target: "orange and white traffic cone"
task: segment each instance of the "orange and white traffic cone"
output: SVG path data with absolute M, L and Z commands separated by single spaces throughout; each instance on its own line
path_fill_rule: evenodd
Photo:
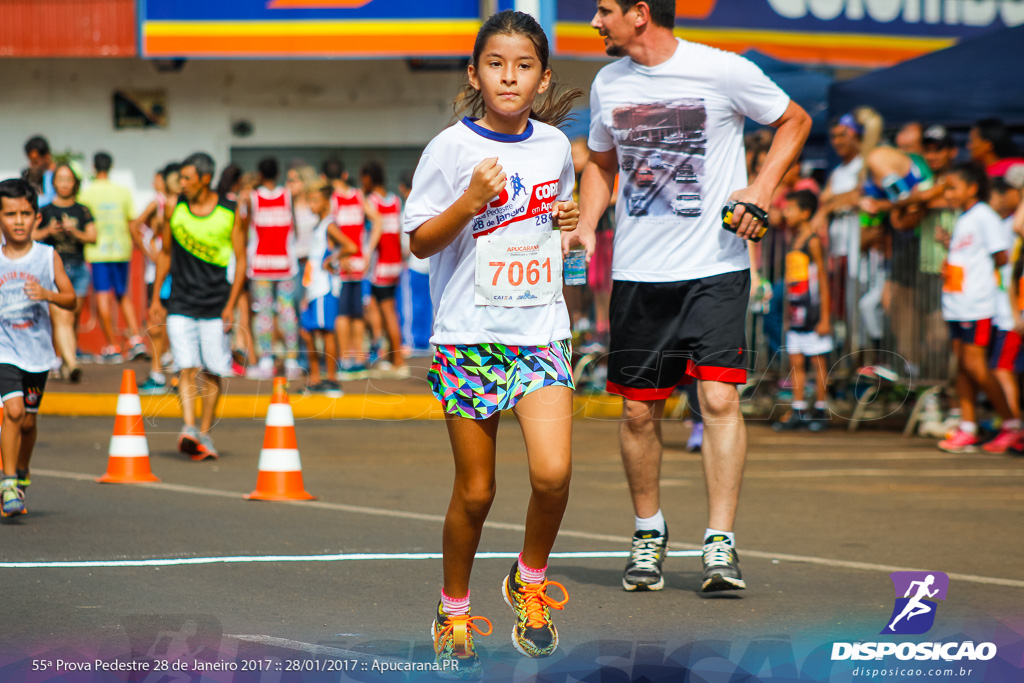
M 256 489 L 244 498 L 252 500 L 286 501 L 311 500 L 316 498 L 304 490 L 300 458 L 295 434 L 293 413 L 288 399 L 286 378 L 279 378 L 274 379 L 274 388 L 271 402 L 268 409 L 264 442 L 260 455 Z
M 145 437 L 140 398 L 137 390 L 134 370 L 124 370 L 117 405 L 113 434 L 110 441 L 107 473 L 95 481 L 102 483 L 151 483 L 160 481 L 150 470 L 148 442 Z

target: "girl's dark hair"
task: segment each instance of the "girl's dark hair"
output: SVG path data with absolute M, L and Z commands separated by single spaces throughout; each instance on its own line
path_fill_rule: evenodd
M 233 192 L 235 188 L 240 181 L 244 172 L 241 167 L 236 164 L 230 164 L 223 169 L 216 187 L 216 191 L 218 195 L 223 197 Z M 197 168 L 197 171 L 203 176 L 203 172 Z M 182 165 L 188 165 L 187 161 Z
M 181 168 L 181 164 L 176 162 L 169 162 L 164 168 L 159 171 L 165 182 L 170 175 L 180 173 Z
M 71 165 L 65 162 L 61 162 L 56 165 L 54 169 L 54 178 L 57 172 L 62 168 L 66 168 L 71 173 L 74 180 L 74 186 L 72 192 L 72 196 L 77 198 L 81 184 L 81 180 Z
M 359 175 L 369 177 L 371 184 L 375 187 L 383 186 L 385 181 L 383 166 L 378 162 L 374 161 L 370 161 L 363 165 L 363 166 Z
M 536 19 L 527 13 L 510 10 L 504 10 L 493 15 L 482 25 L 475 40 L 471 64 L 478 69 L 482 52 L 491 37 L 497 35 L 524 36 L 533 43 L 543 71 L 549 69 L 550 51 L 547 36 Z M 536 102 L 529 115 L 533 119 L 555 126 L 565 121 L 569 116 L 574 100 L 584 94 L 578 88 L 559 87 L 552 78 L 547 94 L 539 107 Z M 457 118 L 466 112 L 475 117 L 482 117 L 485 112 L 485 104 L 481 92 L 473 88 L 467 80 L 453 102 L 453 110 Z
M 279 166 L 277 160 L 272 157 L 266 157 L 258 162 L 257 169 L 263 180 L 276 181 L 279 176 Z
M 974 126 L 979 136 L 993 145 L 993 152 L 998 158 L 1003 159 L 1017 156 L 1018 149 L 1009 130 L 1001 119 L 994 118 L 988 118 L 977 121 Z
M 979 165 L 973 162 L 964 162 L 955 165 L 951 170 L 950 173 L 959 177 L 967 185 L 976 185 L 977 189 L 977 199 L 982 202 L 987 202 L 990 194 L 989 189 L 989 180 L 986 171 Z

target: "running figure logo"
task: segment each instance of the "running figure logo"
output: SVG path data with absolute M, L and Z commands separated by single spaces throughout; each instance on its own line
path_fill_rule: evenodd
M 948 576 L 941 572 L 893 572 L 891 576 L 896 594 L 895 605 L 888 624 L 880 634 L 902 634 L 906 635 L 923 634 L 931 628 L 934 622 L 937 606 L 936 600 L 945 600 L 949 582 Z
M 513 189 L 513 194 L 510 201 L 514 201 L 520 193 L 526 194 L 527 192 L 522 180 L 518 173 L 514 173 L 511 177 L 510 182 Z

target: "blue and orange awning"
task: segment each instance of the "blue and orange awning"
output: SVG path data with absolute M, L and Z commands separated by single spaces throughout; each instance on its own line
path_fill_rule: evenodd
M 857 67 L 884 67 L 951 46 L 957 42 L 957 38 L 843 33 L 811 32 L 726 28 L 691 28 L 677 27 L 674 32 L 681 38 L 740 53 L 753 49 L 784 61 Z M 600 58 L 605 56 L 603 41 L 594 29 L 583 23 L 559 22 L 556 26 L 557 52 L 561 57 Z
M 141 35 L 143 56 L 153 58 L 183 56 L 205 58 L 307 58 L 441 56 L 470 54 L 480 22 L 476 20 L 420 20 L 358 20 L 336 21 L 324 20 L 294 21 L 150 21 L 143 24 Z

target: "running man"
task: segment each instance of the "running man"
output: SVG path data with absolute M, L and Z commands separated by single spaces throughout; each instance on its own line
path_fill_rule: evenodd
M 154 290 L 159 293 L 168 274 L 173 278 L 166 309 L 160 297 L 153 297 L 149 315 L 155 323 L 166 318 L 166 328 L 176 367 L 180 369 L 179 397 L 181 401 L 184 423 L 178 444 L 180 450 L 198 460 L 219 455 L 209 434 L 221 392 L 221 378 L 232 376 L 229 333 L 235 306 L 244 285 L 247 260 L 244 230 L 235 203 L 217 194 L 210 186 L 215 170 L 214 160 L 206 153 L 194 153 L 182 162 L 179 179 L 182 194 L 164 226 Z M 200 425 L 196 427 L 196 395 L 203 397 L 203 408 Z M 233 280 L 229 280 L 228 269 L 233 252 L 235 257 Z
M 811 118 L 751 62 L 735 54 L 677 39 L 673 34 L 676 3 L 671 0 L 599 0 L 592 24 L 604 39 L 607 54 L 623 58 L 601 69 L 591 88 L 590 156 L 581 178 L 581 215 L 577 231 L 563 237 L 563 251 L 579 243 L 593 254 L 597 224 L 608 206 L 621 161 L 610 309 L 611 339 L 607 391 L 624 396 L 620 446 L 636 517 L 632 551 L 622 581 L 625 590 L 661 590 L 668 533 L 660 503 L 661 423 L 665 401 L 677 384 L 696 378 L 704 422 L 703 458 L 709 506 L 709 523 L 704 538 L 702 591 L 745 589 L 738 562 L 733 531 L 747 443 L 736 385 L 746 383 L 745 319 L 750 289 L 750 261 L 744 240 L 757 228 L 756 217 L 738 205 L 731 219 L 737 235 L 722 230 L 721 211 L 728 201 L 746 202 L 766 211 L 783 174 L 797 158 L 810 129 Z M 742 134 L 745 116 L 778 129 L 757 180 L 747 187 Z
M 889 630 L 895 632 L 895 624 L 905 617 L 908 621 L 913 617 L 930 612 L 933 608 L 928 605 L 921 603 L 924 597 L 930 598 L 935 596 L 939 592 L 938 588 L 929 592 L 928 588 L 934 584 L 935 579 L 934 575 L 930 574 L 922 581 L 915 581 L 910 583 L 904 597 L 910 599 L 903 610 L 893 621 L 888 627 Z M 910 597 L 911 592 L 915 590 L 916 585 L 917 591 L 913 597 Z

